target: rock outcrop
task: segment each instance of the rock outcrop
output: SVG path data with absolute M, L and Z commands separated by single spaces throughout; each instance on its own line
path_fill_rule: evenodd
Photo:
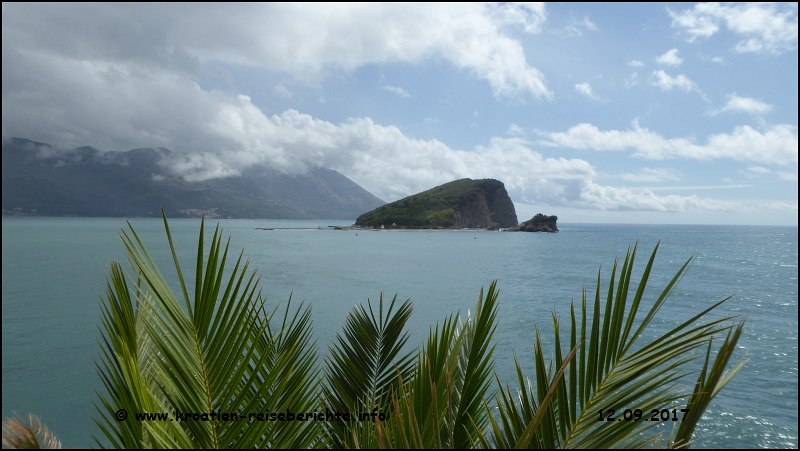
M 528 232 L 557 232 L 559 231 L 556 224 L 557 216 L 548 216 L 538 213 L 531 219 L 509 229 L 508 232 L 515 232 L 519 231 Z
M 484 194 L 482 190 L 469 190 L 464 197 L 455 210 L 452 220 L 452 227 L 460 229 L 463 228 L 486 228 L 492 221 L 489 209 Z
M 398 227 L 427 228 L 488 228 L 494 224 L 503 228 L 515 226 L 518 222 L 513 203 L 508 195 L 502 182 L 492 179 L 473 180 L 469 179 L 460 179 L 383 206 L 362 215 L 356 220 L 356 226 L 379 227 L 383 225 L 394 224 Z

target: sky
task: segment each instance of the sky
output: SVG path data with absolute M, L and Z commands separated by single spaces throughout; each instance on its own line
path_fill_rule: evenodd
M 558 215 L 562 222 L 798 225 L 798 3 L 761 4 L 549 4 L 527 3 L 481 4 L 2 4 L 2 138 L 21 137 L 67 149 L 87 145 L 109 152 L 160 146 L 175 151 L 164 167 L 190 181 L 237 176 L 244 168 L 263 163 L 288 173 L 301 173 L 313 165 L 337 170 L 383 200 L 390 202 L 459 178 L 496 178 L 504 183 L 522 221 L 539 212 Z

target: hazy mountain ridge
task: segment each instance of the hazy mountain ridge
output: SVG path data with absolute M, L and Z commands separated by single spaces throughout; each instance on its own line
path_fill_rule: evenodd
M 169 217 L 197 216 L 202 213 L 236 218 L 311 219 L 352 219 L 385 203 L 337 171 L 318 167 L 310 168 L 306 174 L 292 175 L 282 173 L 265 165 L 248 168 L 239 176 L 190 183 L 162 167 L 159 162 L 172 152 L 163 148 L 143 148 L 122 152 L 108 152 L 86 147 L 69 150 L 56 150 L 50 145 L 18 138 L 2 142 L 2 210 L 53 216 L 71 216 L 144 217 L 160 215 L 159 207 L 163 206 Z

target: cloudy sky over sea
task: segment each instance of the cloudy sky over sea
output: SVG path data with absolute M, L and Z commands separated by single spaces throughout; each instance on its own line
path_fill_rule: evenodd
M 265 163 L 294 174 L 313 164 L 335 169 L 387 202 L 459 178 L 496 178 L 504 182 L 523 220 L 540 211 L 568 222 L 607 222 L 797 224 L 798 168 L 798 4 L 339 4 L 335 5 L 249 4 L 2 4 L 2 134 L 69 148 L 87 145 L 111 152 L 143 147 L 167 147 L 180 155 L 169 162 L 172 170 L 189 180 L 235 176 L 249 165 Z

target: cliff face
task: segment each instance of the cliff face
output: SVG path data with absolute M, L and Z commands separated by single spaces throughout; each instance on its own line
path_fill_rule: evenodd
M 499 227 L 504 228 L 512 227 L 518 225 L 518 220 L 514 205 L 509 196 L 505 188 L 503 183 L 492 179 L 482 181 L 481 188 L 484 194 L 491 220 L 497 223 Z
M 556 225 L 557 216 L 547 216 L 539 213 L 530 220 L 524 222 L 515 227 L 511 227 L 508 231 L 513 232 L 519 231 L 528 232 L 558 232 L 558 229 Z
M 383 206 L 362 215 L 356 220 L 356 225 L 377 227 L 381 225 L 407 227 L 483 228 L 510 227 L 517 225 L 517 218 L 514 206 L 502 182 L 492 179 L 473 180 L 469 179 L 462 179 L 439 186 L 432 189 Z
M 454 228 L 486 228 L 492 223 L 490 211 L 485 198 L 484 192 L 480 190 L 472 190 L 458 208 L 453 216 L 452 220 Z

